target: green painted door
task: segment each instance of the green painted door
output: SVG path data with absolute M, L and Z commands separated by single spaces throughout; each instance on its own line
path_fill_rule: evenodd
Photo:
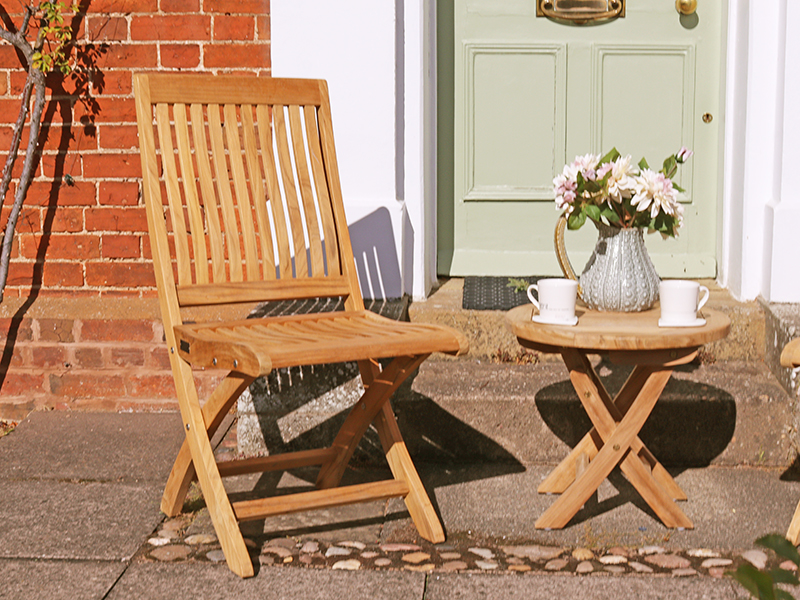
M 452 276 L 560 274 L 553 248 L 553 232 L 558 215 L 552 190 L 552 179 L 576 154 L 603 153 L 614 147 L 638 161 L 643 156 L 657 169 L 665 157 L 686 145 L 696 154 L 680 169 L 675 181 L 684 189 L 685 220 L 678 239 L 663 240 L 658 234 L 646 236 L 648 248 L 661 277 L 715 277 L 720 176 L 724 57 L 722 35 L 724 19 L 722 0 L 700 0 L 695 16 L 680 16 L 673 0 L 627 0 L 624 17 L 600 24 L 577 26 L 536 17 L 536 0 L 440 0 L 438 7 L 439 80 L 438 233 L 438 272 Z M 567 246 L 575 270 L 580 273 L 594 245 L 597 233 L 590 222 L 577 232 L 566 232 Z

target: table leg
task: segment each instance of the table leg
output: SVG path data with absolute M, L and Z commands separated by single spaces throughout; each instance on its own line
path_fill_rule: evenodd
M 671 375 L 672 369 L 654 366 L 637 366 L 616 399 L 612 401 L 585 355 L 577 350 L 567 349 L 562 353 L 570 372 L 570 377 L 584 407 L 602 441 L 598 443 L 592 433 L 586 436 L 586 449 L 570 454 L 576 456 L 587 449 L 591 457 L 591 445 L 597 450 L 586 471 L 572 483 L 536 523 L 536 528 L 562 528 L 596 490 L 617 464 L 621 465 L 622 471 L 666 526 L 690 528 L 692 524 L 656 478 L 665 476 L 680 490 L 669 475 L 653 457 L 653 464 L 648 459 L 652 456 L 638 437 L 638 433 L 649 415 Z M 575 470 L 574 463 L 565 467 L 565 460 L 559 467 L 562 473 Z M 643 463 L 643 457 L 653 468 L 653 472 Z
M 635 369 L 613 401 L 600 380 L 587 357 L 579 354 L 565 359 L 571 371 L 577 371 L 589 378 L 580 382 L 583 392 L 595 395 L 601 400 L 615 421 L 620 421 L 630 408 L 630 404 L 640 391 L 649 376 L 649 371 L 645 369 Z M 596 427 L 592 427 L 569 454 L 548 476 L 538 487 L 538 493 L 555 494 L 563 493 L 576 478 L 576 460 L 582 455 L 587 455 L 590 459 L 594 458 L 603 444 L 602 438 L 597 431 Z M 631 448 L 651 471 L 653 476 L 674 500 L 686 500 L 686 495 L 669 473 L 657 460 L 637 436 L 632 444 Z

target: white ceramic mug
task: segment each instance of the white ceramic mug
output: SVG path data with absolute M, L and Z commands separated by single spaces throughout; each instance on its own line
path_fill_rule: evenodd
M 578 282 L 574 280 L 561 278 L 543 279 L 527 287 L 527 294 L 530 300 L 539 310 L 539 316 L 541 320 L 554 323 L 569 323 L 575 321 L 575 310 Z M 537 292 L 538 298 L 533 295 L 533 291 Z
M 697 313 L 707 301 L 710 294 L 709 289 L 695 281 L 685 280 L 663 280 L 659 287 L 661 310 L 661 324 L 691 324 L 697 321 Z

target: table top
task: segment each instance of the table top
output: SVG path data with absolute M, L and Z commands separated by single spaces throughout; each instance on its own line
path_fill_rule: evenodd
M 513 333 L 522 340 L 549 347 L 556 351 L 560 348 L 576 348 L 586 350 L 609 351 L 615 350 L 624 351 L 660 350 L 697 347 L 723 338 L 729 334 L 730 320 L 724 313 L 704 308 L 697 314 L 706 320 L 705 325 L 693 327 L 659 327 L 660 307 L 640 312 L 623 313 L 595 311 L 580 307 L 576 308 L 578 323 L 574 326 L 537 323 L 530 319 L 537 311 L 531 303 L 514 308 L 507 313 L 507 319 Z

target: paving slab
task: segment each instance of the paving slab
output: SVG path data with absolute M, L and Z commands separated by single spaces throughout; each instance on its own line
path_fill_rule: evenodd
M 263 568 L 252 578 L 243 580 L 232 573 L 225 566 L 197 563 L 166 564 L 136 563 L 130 566 L 108 596 L 108 600 L 194 600 L 199 597 L 208 600 L 284 600 L 288 598 L 302 598 L 306 600 L 341 598 L 349 600 L 399 600 L 422 599 L 425 589 L 425 574 L 402 571 L 360 571 L 348 572 L 337 570 L 283 568 L 279 567 Z
M 592 426 L 572 387 L 566 367 L 560 362 L 522 365 L 481 361 L 460 360 L 456 361 L 426 361 L 407 388 L 401 388 L 393 404 L 410 452 L 418 460 L 437 462 L 446 461 L 516 463 L 520 465 L 550 463 L 556 465 Z M 788 466 L 796 454 L 795 446 L 797 401 L 786 393 L 763 362 L 721 361 L 711 364 L 692 364 L 676 369 L 641 433 L 641 438 L 665 466 L 694 467 L 712 464 L 729 465 Z M 631 369 L 593 358 L 598 374 L 612 393 L 623 384 Z
M 2 495 L 0 502 L 0 556 L 18 558 L 47 558 L 121 560 L 131 558 L 146 538 L 156 527 L 163 517 L 158 510 L 162 491 L 161 485 L 108 484 L 95 482 L 77 483 L 49 480 L 1 481 Z
M 377 501 L 289 514 L 254 521 L 242 522 L 240 528 L 245 536 L 264 539 L 287 536 L 299 536 L 305 539 L 328 540 L 356 539 L 369 543 L 378 543 L 386 513 L 386 501 Z M 284 493 L 314 490 L 317 468 L 309 469 L 299 469 L 292 473 L 273 473 L 254 474 L 225 479 L 224 484 L 233 501 L 244 500 Z M 348 469 L 342 481 L 343 486 L 391 478 L 388 468 L 384 470 L 366 469 L 355 472 Z
M 102 600 L 128 565 L 119 561 L 111 562 L 64 561 L 0 559 L 0 599 L 17 600 L 39 599 L 56 600 Z
M 22 478 L 132 482 L 147 481 L 165 482 L 183 439 L 180 417 L 177 413 L 109 413 L 50 411 L 35 411 L 23 420 L 12 433 L 0 439 L 0 478 Z
M 706 467 L 672 473 L 688 497 L 688 501 L 678 503 L 696 527 L 691 530 L 676 530 L 665 528 L 618 470 L 601 485 L 597 493 L 563 530 L 548 531 L 535 529 L 535 521 L 558 497 L 538 494 L 537 488 L 551 470 L 551 466 L 529 466 L 525 472 L 482 477 L 481 466 L 475 465 L 458 470 L 448 468 L 447 485 L 438 485 L 442 470 L 425 464 L 421 470 L 423 479 L 441 516 L 449 536 L 483 538 L 499 544 L 521 541 L 538 544 L 593 547 L 661 545 L 673 549 L 708 548 L 733 552 L 752 548 L 754 540 L 768 533 L 785 532 L 800 494 L 800 482 L 781 480 L 782 470 L 776 469 Z M 398 516 L 406 511 L 401 501 L 392 499 L 388 513 Z M 387 518 L 387 527 L 401 527 L 402 520 Z M 451 483 L 459 478 L 459 473 L 463 474 L 463 483 Z
M 435 574 L 430 577 L 426 587 L 425 600 L 456 600 L 460 599 L 507 600 L 516 598 L 533 599 L 576 598 L 590 598 L 594 600 L 618 600 L 622 598 L 634 598 L 638 600 L 733 600 L 746 597 L 733 581 L 706 577 L 680 578 L 669 576 L 662 577 L 616 576 L 601 573 L 583 576 L 569 575 L 541 575 Z

